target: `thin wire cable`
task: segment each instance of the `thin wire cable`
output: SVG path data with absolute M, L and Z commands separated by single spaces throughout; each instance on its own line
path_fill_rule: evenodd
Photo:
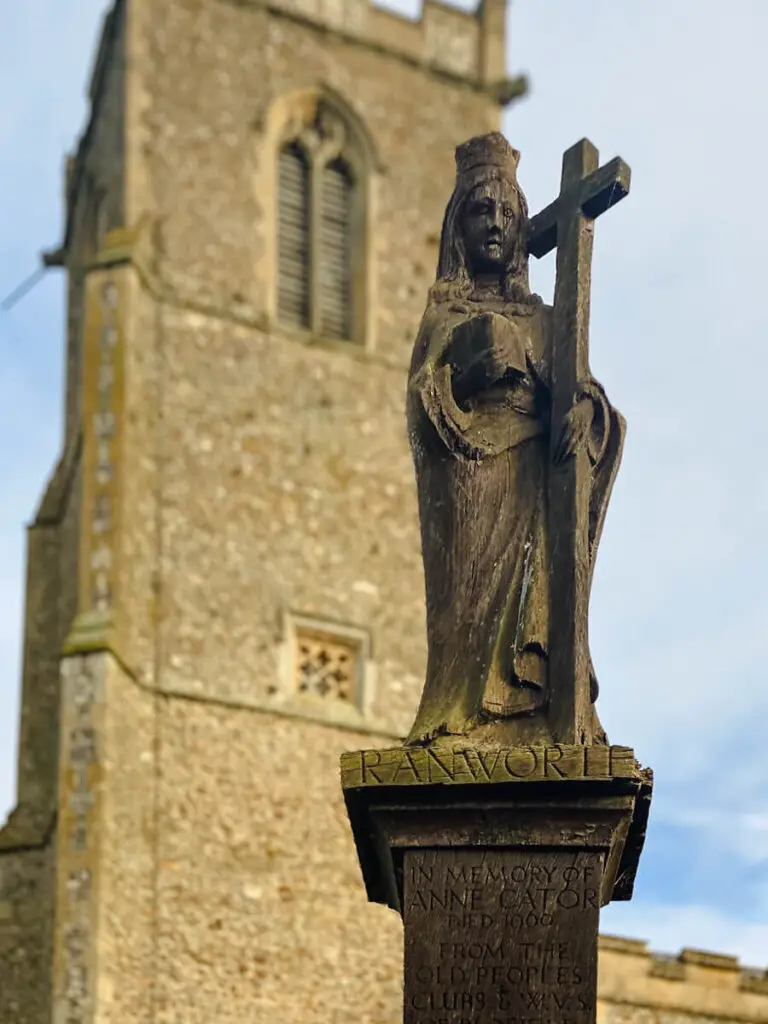
M 0 304 L 0 311 L 7 313 L 31 291 L 42 279 L 45 275 L 48 268 L 44 266 L 40 267 L 8 295 Z

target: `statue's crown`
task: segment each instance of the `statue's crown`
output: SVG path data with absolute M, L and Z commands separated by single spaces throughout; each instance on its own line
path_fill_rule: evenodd
M 456 148 L 455 154 L 457 177 L 460 178 L 484 167 L 496 167 L 502 170 L 510 179 L 515 180 L 517 167 L 520 159 L 520 153 L 512 147 L 503 135 L 497 131 L 483 135 L 474 137 Z

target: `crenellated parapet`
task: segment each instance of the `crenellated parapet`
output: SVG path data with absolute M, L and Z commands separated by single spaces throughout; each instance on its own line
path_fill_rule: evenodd
M 603 1006 L 600 1024 L 630 1024 L 644 1020 L 643 1013 L 653 1007 L 654 1019 L 662 1024 L 684 1014 L 706 1019 L 768 1022 L 768 969 L 743 966 L 737 957 L 686 947 L 676 954 L 663 954 L 650 950 L 647 942 L 602 934 L 600 941 L 599 997 Z
M 418 18 L 409 18 L 378 6 L 368 0 L 247 0 L 252 6 L 258 6 L 321 26 L 368 45 L 437 71 L 465 80 L 472 85 L 492 91 L 502 106 L 526 93 L 525 78 L 507 76 L 505 52 L 507 0 L 481 0 L 474 11 L 466 11 L 439 0 L 423 0 Z

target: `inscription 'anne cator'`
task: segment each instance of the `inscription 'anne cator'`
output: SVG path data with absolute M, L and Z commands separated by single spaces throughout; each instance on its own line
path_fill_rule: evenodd
M 426 911 L 442 910 L 453 912 L 464 910 L 485 916 L 502 911 L 515 911 L 507 925 L 538 924 L 551 924 L 554 913 L 589 908 L 600 909 L 595 869 L 590 865 L 583 867 L 568 866 L 484 864 L 448 864 L 440 885 L 435 883 L 434 869 L 415 864 L 412 869 L 412 896 L 407 910 L 420 909 Z

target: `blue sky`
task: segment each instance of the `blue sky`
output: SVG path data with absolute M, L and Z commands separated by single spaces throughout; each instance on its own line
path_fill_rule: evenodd
M 604 911 L 605 929 L 650 939 L 655 947 L 673 951 L 684 945 L 740 954 L 745 962 L 768 967 L 768 668 L 768 410 L 766 406 L 768 315 L 763 289 L 768 216 L 761 171 L 768 163 L 768 76 L 764 60 L 768 15 L 766 0 L 732 0 L 727 12 L 713 0 L 645 0 L 641 5 L 604 0 L 517 0 L 510 13 L 509 68 L 530 73 L 532 95 L 508 114 L 503 128 L 523 155 L 519 175 L 534 211 L 557 191 L 561 151 L 586 134 L 608 159 L 619 152 L 633 167 L 632 195 L 598 222 L 593 282 L 592 367 L 630 423 L 624 461 L 607 520 L 592 603 L 591 640 L 601 682 L 601 716 L 613 741 L 631 745 L 656 772 L 654 807 L 634 901 Z M 3 297 L 37 267 L 38 253 L 61 240 L 62 159 L 83 126 L 85 84 L 104 0 L 28 0 L 3 12 L 0 39 L 0 291 Z M 23 525 L 31 516 L 60 444 L 63 337 L 63 278 L 54 271 L 12 312 L 0 315 L 0 811 L 13 803 L 23 580 Z M 533 268 L 534 285 L 548 297 L 554 272 L 551 259 Z M 392 0 L 386 5 L 414 14 L 419 0 Z

